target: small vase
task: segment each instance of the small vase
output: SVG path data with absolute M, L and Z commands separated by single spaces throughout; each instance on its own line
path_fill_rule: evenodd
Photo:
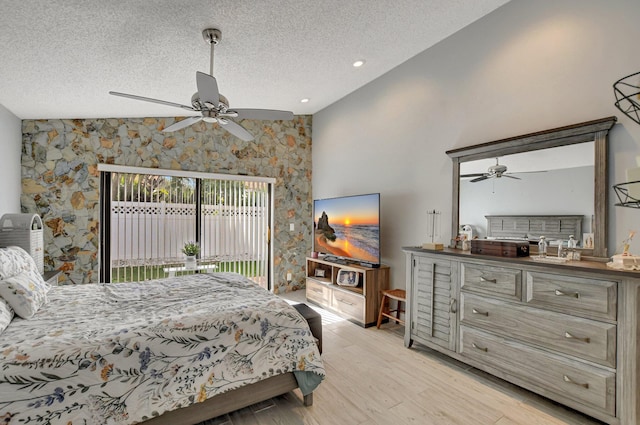
M 188 270 L 195 270 L 196 268 L 196 256 L 194 255 L 188 256 L 190 255 L 186 256 L 185 265 L 185 269 Z

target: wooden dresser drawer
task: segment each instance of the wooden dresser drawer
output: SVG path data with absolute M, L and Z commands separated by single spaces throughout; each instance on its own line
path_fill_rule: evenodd
M 329 305 L 331 301 L 331 288 L 324 284 L 315 281 L 311 279 L 306 279 L 306 298 L 317 303 L 325 305 Z
M 526 292 L 525 301 L 529 304 L 557 310 L 586 317 L 616 320 L 617 302 L 617 282 L 601 280 L 529 271 L 525 271 L 526 281 Z
M 462 289 L 467 291 L 496 296 L 519 301 L 521 300 L 521 271 L 517 269 L 513 269 L 500 267 L 492 267 L 484 265 L 479 265 L 467 263 L 461 263 L 461 271 L 462 275 L 461 284 Z
M 477 326 L 514 339 L 574 356 L 610 367 L 616 368 L 616 325 L 589 319 L 554 312 L 469 294 L 461 294 L 461 300 L 460 319 L 463 324 Z
M 479 330 L 460 326 L 460 351 L 461 355 L 502 372 L 515 383 L 547 396 L 553 394 L 555 399 L 578 408 L 583 405 L 610 415 L 615 415 L 615 404 L 616 376 L 614 372 L 585 364 L 524 345 L 514 341 L 497 337 Z
M 331 307 L 338 312 L 346 315 L 360 322 L 364 322 L 364 306 L 365 300 L 363 296 L 353 293 L 349 293 L 348 291 L 333 289 L 332 296 Z

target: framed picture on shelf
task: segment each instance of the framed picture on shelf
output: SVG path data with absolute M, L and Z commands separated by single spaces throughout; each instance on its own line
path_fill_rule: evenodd
M 315 271 L 314 276 L 317 277 L 323 278 L 327 276 L 325 276 L 326 271 L 323 269 L 315 269 Z
M 583 233 L 582 246 L 583 248 L 588 249 L 593 249 L 594 247 L 594 234 L 592 233 Z
M 353 287 L 358 286 L 359 281 L 357 272 L 352 270 L 340 269 L 337 276 L 337 284 L 341 286 L 348 286 Z

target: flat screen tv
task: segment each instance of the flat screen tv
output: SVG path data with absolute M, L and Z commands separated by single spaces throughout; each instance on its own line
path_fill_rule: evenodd
M 314 236 L 313 241 L 314 251 L 325 255 L 327 259 L 345 260 L 375 267 L 380 265 L 380 193 L 332 198 L 314 200 Z

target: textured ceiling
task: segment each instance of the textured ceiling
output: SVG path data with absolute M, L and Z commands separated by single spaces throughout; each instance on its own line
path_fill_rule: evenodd
M 221 91 L 235 107 L 264 108 L 290 110 L 297 114 L 313 114 L 350 93 L 500 6 L 509 0 L 216 0 L 3 0 L 0 16 L 0 104 L 22 119 L 178 116 L 187 112 L 176 108 L 110 96 L 107 91 L 112 90 L 186 104 L 196 90 L 195 71 L 209 72 L 209 48 L 201 36 L 202 29 L 215 27 L 222 31 L 222 40 L 216 48 L 214 73 Z M 362 68 L 353 68 L 351 63 L 360 58 L 367 60 Z M 308 103 L 300 103 L 301 98 L 310 98 Z

